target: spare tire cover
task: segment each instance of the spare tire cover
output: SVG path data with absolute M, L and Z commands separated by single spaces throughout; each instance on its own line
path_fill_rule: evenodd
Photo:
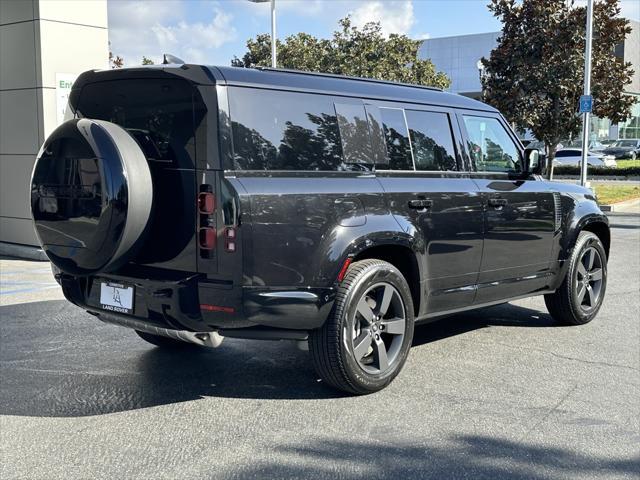
M 79 275 L 88 275 L 103 271 L 113 271 L 130 259 L 142 242 L 149 220 L 152 204 L 153 190 L 151 176 L 145 156 L 139 146 L 129 133 L 118 125 L 106 121 L 86 119 L 74 119 L 64 123 L 51 134 L 41 148 L 33 170 L 31 189 L 31 206 L 35 229 L 43 249 L 51 261 L 64 272 Z

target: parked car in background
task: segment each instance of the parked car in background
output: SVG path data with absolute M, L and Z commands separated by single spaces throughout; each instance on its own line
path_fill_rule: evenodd
M 544 142 L 539 140 L 533 139 L 534 140 L 530 140 L 527 144 L 522 144 L 527 148 L 540 150 L 539 151 L 542 156 L 546 155 L 546 147 Z M 556 147 L 556 151 L 561 149 L 564 148 L 564 144 L 559 143 Z
M 609 147 L 603 150 L 602 153 L 613 156 L 616 159 L 630 159 L 634 160 L 640 157 L 640 139 L 620 139 L 615 142 Z
M 583 151 L 579 148 L 564 148 L 557 151 L 554 160 L 554 166 L 580 166 L 581 162 L 581 153 Z M 617 163 L 614 157 L 610 155 L 605 155 L 589 151 L 587 158 L 588 165 L 598 167 L 613 168 L 617 168 Z
M 599 153 L 603 151 L 608 146 L 603 143 L 599 141 L 593 140 L 589 142 L 588 148 L 589 152 Z M 571 142 L 567 144 L 567 148 L 573 148 L 582 149 L 582 140 L 577 140 Z

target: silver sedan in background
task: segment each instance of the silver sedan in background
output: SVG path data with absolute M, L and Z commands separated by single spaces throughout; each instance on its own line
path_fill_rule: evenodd
M 554 166 L 580 166 L 581 162 L 581 148 L 562 148 L 556 152 L 556 155 L 553 162 Z M 592 152 L 588 152 L 587 161 L 588 165 L 596 167 L 613 168 L 617 168 L 617 162 L 613 156 Z

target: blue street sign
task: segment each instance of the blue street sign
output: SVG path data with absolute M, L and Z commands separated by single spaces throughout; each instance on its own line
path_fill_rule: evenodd
M 591 113 L 592 111 L 593 101 L 593 97 L 590 95 L 583 95 L 580 97 L 579 104 L 579 112 L 582 113 Z

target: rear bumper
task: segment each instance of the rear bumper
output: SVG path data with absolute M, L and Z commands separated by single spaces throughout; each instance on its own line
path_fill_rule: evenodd
M 297 288 L 238 287 L 228 283 L 207 281 L 205 276 L 197 274 L 181 278 L 147 279 L 108 275 L 93 277 L 77 277 L 57 273 L 56 278 L 61 285 L 66 298 L 73 303 L 100 317 L 104 321 L 134 328 L 122 319 L 128 318 L 158 328 L 196 332 L 202 332 L 263 327 L 270 329 L 297 330 L 308 331 L 320 327 L 329 315 L 335 299 L 335 288 Z M 118 322 L 108 320 L 117 317 L 102 309 L 100 302 L 100 284 L 104 281 L 114 281 L 135 287 L 133 313 L 129 315 L 118 315 Z

